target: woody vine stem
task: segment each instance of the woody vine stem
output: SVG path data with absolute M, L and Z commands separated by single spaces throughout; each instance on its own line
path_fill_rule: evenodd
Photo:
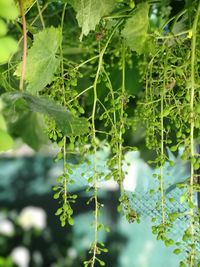
M 23 0 L 19 0 L 19 5 L 22 18 L 23 34 L 23 50 L 22 63 L 22 67 L 20 81 L 19 87 L 21 91 L 23 91 L 24 85 L 25 76 L 26 72 L 26 66 L 27 50 L 27 36 L 26 21 L 24 9 L 23 2 Z

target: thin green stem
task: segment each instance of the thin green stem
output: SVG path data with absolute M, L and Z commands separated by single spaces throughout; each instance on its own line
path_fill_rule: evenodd
M 125 194 L 124 193 L 123 180 L 124 180 L 122 166 L 123 150 L 122 152 L 123 139 L 122 139 L 124 124 L 124 103 L 123 99 L 125 95 L 125 69 L 126 65 L 125 60 L 125 45 L 123 41 L 122 50 L 122 78 L 121 95 L 121 102 L 120 119 L 119 136 L 119 143 L 118 158 L 118 162 L 119 178 L 119 182 L 121 195 Z
M 63 140 L 63 171 L 64 175 L 65 175 L 67 171 L 66 168 L 66 138 L 64 135 Z M 67 180 L 65 176 L 63 181 L 64 193 L 64 204 L 68 203 L 67 202 Z
M 95 118 L 97 102 L 98 99 L 97 94 L 97 83 L 99 78 L 100 72 L 103 62 L 103 56 L 100 55 L 99 58 L 99 62 L 98 67 L 93 86 L 93 90 L 94 96 L 92 114 L 92 135 L 94 154 L 94 159 L 93 170 L 94 174 L 93 181 L 95 209 L 94 213 L 95 219 L 94 217 L 95 224 L 94 226 L 95 230 L 94 235 L 94 239 L 93 254 L 91 262 L 91 267 L 95 267 L 94 266 L 96 259 L 97 248 L 98 236 L 98 199 L 97 180 L 97 161 L 96 154 L 97 150 L 96 139 L 96 131 Z
M 24 85 L 25 76 L 26 72 L 26 67 L 27 51 L 27 40 L 26 25 L 26 21 L 24 9 L 23 2 L 22 0 L 19 0 L 19 5 L 22 18 L 23 32 L 23 49 L 22 66 L 20 81 L 19 88 L 22 92 L 23 91 Z
M 75 67 L 74 68 L 73 70 L 77 70 L 82 67 L 86 64 L 100 57 L 98 56 L 100 55 L 97 55 L 81 63 Z
M 38 17 L 39 19 L 41 14 L 42 16 L 42 14 L 48 6 L 49 4 L 50 3 L 46 3 L 43 7 L 44 8 L 40 9 L 40 13 L 37 13 L 39 14 L 35 17 L 34 18 L 33 20 L 30 24 L 31 27 L 38 19 Z
M 93 181 L 95 209 L 95 215 L 94 221 L 95 219 L 94 228 L 94 236 L 93 251 L 93 255 L 91 261 L 91 267 L 94 267 L 96 259 L 97 250 L 98 236 L 98 215 L 99 211 L 98 200 L 97 177 L 97 155 L 96 134 L 96 130 L 95 119 L 97 103 L 98 99 L 97 92 L 97 85 L 102 67 L 103 67 L 103 58 L 107 48 L 114 34 L 118 27 L 121 23 L 121 21 L 119 21 L 114 28 L 109 37 L 105 45 L 99 54 L 99 57 L 98 66 L 95 78 L 93 85 L 93 90 L 94 96 L 92 114 L 91 118 L 92 122 L 92 140 L 94 152 L 94 159 L 93 170 L 94 174 Z
M 112 120 L 111 116 L 110 116 L 108 111 L 103 103 L 98 99 L 97 101 L 98 101 L 103 108 L 107 115 L 109 119 L 111 124 L 112 124 L 113 127 L 115 127 L 115 125 Z
M 64 203 L 66 206 L 67 202 L 67 180 L 66 176 L 65 176 L 67 172 L 66 165 L 66 136 L 64 136 L 63 139 L 63 168 L 64 178 L 63 182 L 64 192 Z M 66 106 L 65 93 L 64 73 L 64 69 L 63 54 L 62 39 L 61 37 L 60 44 L 60 49 L 61 67 L 61 72 L 62 88 L 62 92 L 64 97 L 63 98 L 63 105 Z M 67 4 L 65 4 L 63 8 L 63 10 L 61 20 L 61 36 L 63 36 L 63 32 L 64 20 L 66 8 Z
M 168 25 L 169 25 L 170 22 L 174 20 L 178 21 L 176 20 L 181 16 L 183 16 L 186 12 L 188 10 L 184 9 L 186 10 L 181 11 L 178 15 L 174 16 L 171 18 L 166 22 L 165 22 L 161 28 L 162 30 Z
M 61 37 L 60 46 L 60 50 L 61 66 L 61 74 L 62 82 L 63 94 L 65 90 L 64 85 L 64 70 L 63 55 L 63 50 L 62 43 L 62 39 Z M 63 36 L 63 31 L 64 21 L 66 9 L 67 4 L 65 4 L 63 8 L 63 10 L 61 20 L 61 36 Z
M 166 82 L 166 72 L 164 75 L 163 86 L 163 90 L 161 93 L 160 109 L 160 113 L 161 119 L 160 118 L 161 136 L 161 148 L 160 146 L 161 151 L 161 155 L 160 172 L 160 182 L 161 198 L 162 216 L 162 222 L 164 226 L 165 224 L 165 204 L 164 187 L 164 182 L 163 169 L 164 151 L 164 118 L 163 114 L 164 110 L 164 98 Z
M 47 7 L 48 7 L 49 3 L 46 3 L 42 9 L 40 10 L 41 16 L 42 14 Z M 40 16 L 39 17 L 39 13 L 33 20 L 30 24 L 31 27 L 37 20 Z M 19 45 L 20 44 L 23 38 L 23 36 L 19 39 L 18 44 Z M 35 2 L 34 2 L 31 7 L 32 7 Z M 10 61 L 12 58 L 11 56 Z M 27 29 L 26 32 L 27 34 Z M 18 0 L 20 1 L 22 0 Z M 27 11 L 26 12 L 27 14 Z
M 32 4 L 31 2 L 31 4 L 27 9 L 25 12 L 25 14 L 27 14 L 35 4 L 37 0 L 34 0 Z M 22 0 L 22 1 L 26 2 L 23 0 Z
M 157 36 L 156 39 L 169 39 L 181 36 L 187 34 L 192 30 L 190 29 L 183 31 L 176 34 L 170 33 L 169 35 L 163 36 Z
M 103 71 L 106 77 L 107 81 L 109 85 L 109 88 L 111 95 L 113 103 L 114 103 L 114 92 L 111 81 L 108 74 L 105 69 Z M 116 112 L 114 107 L 113 116 L 114 125 L 113 125 L 115 128 L 116 131 Z
M 100 133 L 106 136 L 107 135 L 111 135 L 111 134 L 105 131 L 97 130 L 96 129 L 96 133 Z
M 66 103 L 67 105 L 74 101 L 75 100 L 88 91 L 92 89 L 93 89 L 93 85 L 91 86 L 89 86 L 89 87 L 85 89 L 77 95 L 72 99 L 70 100 Z
M 200 11 L 200 4 L 199 2 L 195 17 L 192 30 L 191 54 L 191 81 L 190 102 L 190 131 L 190 150 L 191 158 L 194 158 L 195 154 L 194 147 L 195 146 L 194 139 L 194 111 L 195 91 L 195 67 L 196 47 L 196 42 L 197 28 Z M 194 210 L 193 206 L 190 210 L 190 221 L 191 239 L 191 244 L 194 245 L 195 243 L 195 238 L 194 225 L 195 221 L 194 214 Z M 190 197 L 190 202 L 193 203 L 194 191 L 193 193 L 194 181 L 194 167 L 192 162 L 191 161 L 190 182 L 190 189 L 189 193 Z M 192 249 L 190 257 L 190 267 L 194 266 L 195 256 L 195 246 L 192 246 Z
M 125 18 L 129 18 L 133 16 L 131 15 L 115 15 L 111 16 L 107 16 L 103 18 L 107 20 L 108 19 L 114 19 Z
M 146 102 L 139 102 L 138 105 L 152 105 L 153 104 L 161 101 L 161 99 L 156 99 L 156 100 L 148 102 L 144 103 Z
M 36 2 L 37 4 L 38 12 L 41 22 L 43 29 L 45 29 L 45 25 L 44 21 L 41 10 L 38 0 Z
M 168 52 L 166 52 L 164 63 L 164 70 L 163 85 L 163 89 L 161 90 L 160 101 L 160 139 L 161 137 L 160 146 L 160 155 L 161 159 L 160 166 L 160 184 L 161 198 L 162 216 L 162 223 L 164 227 L 166 223 L 166 210 L 165 201 L 164 182 L 164 162 L 165 158 L 164 147 L 164 141 L 165 143 L 164 135 L 165 131 L 164 124 L 164 104 L 166 91 L 167 81 L 167 72 L 168 56 Z

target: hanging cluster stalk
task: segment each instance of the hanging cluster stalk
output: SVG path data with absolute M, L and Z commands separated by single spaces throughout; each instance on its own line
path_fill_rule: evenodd
M 157 239 L 163 240 L 167 245 L 171 245 L 175 242 L 167 235 L 167 229 L 171 225 L 167 219 L 166 200 L 165 192 L 164 171 L 164 166 L 167 159 L 165 148 L 168 141 L 167 138 L 167 132 L 165 128 L 165 123 L 166 111 L 170 108 L 166 101 L 167 95 L 168 69 L 167 65 L 168 63 L 168 54 L 165 49 L 165 43 L 163 43 L 162 48 L 162 55 L 160 51 L 159 51 L 153 56 L 148 65 L 146 75 L 146 82 L 144 99 L 139 105 L 139 111 L 141 114 L 140 120 L 143 115 L 143 119 L 146 124 L 146 143 L 148 148 L 156 150 L 157 158 L 153 162 L 159 170 L 159 174 L 153 174 L 158 180 L 158 188 L 160 192 L 160 196 L 159 200 L 156 205 L 156 209 L 160 210 L 161 218 L 153 218 L 152 220 L 157 223 L 152 229 L 155 234 L 157 234 Z M 155 73 L 157 71 L 159 75 Z
M 96 155 L 97 151 L 96 136 L 96 128 L 95 123 L 97 100 L 98 100 L 97 93 L 97 83 L 99 78 L 100 72 L 103 62 L 103 54 L 100 54 L 99 57 L 98 67 L 93 86 L 94 99 L 93 101 L 92 120 L 92 144 L 94 156 L 93 171 L 93 191 L 94 189 L 93 196 L 95 206 L 94 217 L 94 239 L 93 243 L 91 247 L 92 254 L 93 254 L 91 259 L 88 263 L 87 261 L 85 265 L 87 267 L 89 262 L 91 267 L 94 267 L 96 260 L 98 260 L 97 254 L 98 246 L 98 228 L 99 220 L 98 222 L 99 212 L 98 194 L 97 185 L 98 174 L 97 171 L 97 160 Z
M 161 129 L 160 136 L 160 176 L 159 175 L 160 183 L 161 200 L 162 214 L 162 219 L 163 231 L 163 235 L 165 235 L 166 212 L 165 208 L 165 204 L 164 185 L 164 179 L 163 166 L 165 161 L 164 150 L 164 113 L 163 115 L 164 109 L 164 101 L 166 82 L 166 74 L 164 71 L 163 84 L 163 88 L 161 89 L 160 98 L 160 131 Z M 164 67 L 166 70 L 166 67 L 164 63 Z M 166 59 L 167 61 L 167 57 L 166 55 Z
M 198 242 L 199 230 L 199 221 L 198 208 L 196 204 L 196 194 L 198 186 L 195 172 L 199 167 L 200 163 L 199 154 L 195 151 L 196 139 L 199 139 L 199 110 L 198 112 L 199 90 L 198 62 L 199 46 L 197 40 L 199 35 L 198 24 L 200 9 L 200 4 L 197 6 L 193 22 L 192 29 L 184 32 L 191 33 L 186 36 L 180 34 L 176 37 L 172 35 L 164 36 L 162 41 L 158 42 L 158 48 L 150 60 L 147 68 L 146 77 L 146 88 L 144 97 L 138 105 L 139 120 L 145 121 L 146 135 L 146 141 L 148 148 L 157 151 L 157 157 L 153 162 L 157 167 L 160 166 L 160 174 L 153 175 L 159 179 L 159 186 L 161 198 L 160 202 L 156 207 L 161 212 L 162 224 L 153 226 L 153 231 L 157 236 L 158 239 L 162 239 L 167 246 L 175 243 L 179 247 L 173 251 L 176 254 L 180 254 L 182 249 L 186 251 L 187 258 L 179 263 L 181 267 L 192 266 L 199 264 L 196 246 Z M 174 152 L 178 150 L 181 146 L 185 147 L 181 159 L 190 161 L 190 178 L 183 183 L 176 185 L 184 191 L 179 201 L 188 207 L 186 213 L 176 212 L 170 213 L 166 206 L 166 200 L 164 183 L 165 175 L 165 165 L 167 161 L 173 166 L 167 154 L 167 148 Z M 178 217 L 183 217 L 185 213 L 188 217 L 188 224 L 185 230 L 182 238 L 183 242 L 177 242 L 169 236 L 174 223 Z M 173 24 L 173 28 L 180 17 L 178 15 Z M 153 218 L 153 222 L 157 222 L 158 218 Z M 175 201 L 171 198 L 170 201 Z M 185 13 L 184 11 L 181 16 Z
M 67 162 L 67 137 L 55 128 L 53 132 L 50 133 L 50 138 L 57 142 L 60 149 L 55 158 L 55 161 L 63 160 L 63 173 L 57 177 L 57 185 L 52 189 L 57 192 L 54 194 L 54 198 L 59 200 L 59 207 L 56 212 L 55 215 L 59 217 L 62 228 L 67 224 L 74 225 L 74 221 L 72 217 L 73 213 L 72 204 L 75 203 L 77 196 L 76 194 L 71 195 L 68 191 L 68 187 L 72 182 L 71 176 L 73 172 L 71 166 Z M 55 90 L 55 89 L 59 88 L 59 99 L 63 106 L 67 108 L 67 94 L 66 92 L 68 88 L 66 86 L 64 71 L 64 63 L 62 37 L 60 40 L 60 75 L 57 79 L 58 84 L 55 84 L 55 87 L 49 89 Z M 61 35 L 63 34 L 63 30 L 66 8 L 67 4 L 65 4 L 63 10 L 61 18 Z M 70 142 L 70 147 L 74 147 L 75 138 L 72 136 L 69 138 Z
M 57 192 L 54 195 L 54 199 L 58 199 L 59 201 L 60 206 L 57 210 L 55 214 L 55 215 L 59 217 L 61 224 L 63 228 L 66 224 L 66 222 L 71 225 L 73 225 L 74 221 L 72 217 L 73 213 L 73 208 L 72 210 L 71 204 L 76 202 L 75 201 L 78 195 L 72 194 L 74 195 L 70 195 L 68 191 L 68 185 L 73 182 L 70 178 L 71 174 L 73 173 L 71 168 L 69 164 L 67 163 L 66 158 L 66 137 L 64 136 L 60 142 L 60 146 L 62 146 L 61 150 L 57 155 L 56 160 L 63 160 L 63 172 L 57 179 L 57 185 L 53 187 L 53 190 Z
M 196 240 L 194 227 L 198 222 L 199 221 L 195 214 L 197 212 L 197 208 L 195 207 L 194 200 L 194 189 L 195 179 L 194 164 L 194 160 L 196 161 L 197 160 L 199 156 L 195 154 L 195 141 L 194 137 L 195 125 L 194 121 L 195 111 L 194 109 L 195 105 L 195 96 L 197 92 L 197 85 L 198 81 L 196 80 L 197 62 L 196 48 L 197 32 L 198 23 L 200 12 L 200 4 L 199 2 L 195 17 L 192 29 L 191 55 L 191 78 L 190 101 L 190 163 L 191 161 L 190 168 L 190 184 L 189 195 L 190 217 L 190 229 L 191 239 L 190 244 L 191 248 L 188 256 L 189 264 L 190 267 L 194 266 L 195 264 L 196 255 L 195 244 L 199 240 Z
M 124 194 L 124 189 L 123 185 L 124 175 L 122 168 L 123 152 L 122 150 L 123 146 L 123 142 L 124 124 L 124 119 L 125 113 L 124 109 L 125 101 L 125 67 L 126 63 L 125 54 L 125 46 L 123 42 L 122 49 L 122 78 L 121 95 L 120 93 L 121 99 L 121 107 L 119 117 L 119 144 L 118 142 L 119 149 L 117 153 L 118 157 L 118 164 L 119 178 L 119 182 L 121 194 L 122 197 Z
M 118 110 L 119 116 L 119 122 L 118 124 L 116 136 L 117 136 L 116 140 L 116 144 L 117 166 L 118 164 L 117 171 L 117 179 L 116 179 L 119 184 L 120 190 L 120 196 L 119 201 L 120 203 L 118 207 L 118 211 L 123 211 L 124 215 L 125 215 L 127 220 L 131 223 L 135 221 L 135 220 L 139 221 L 139 216 L 134 210 L 131 206 L 130 200 L 129 199 L 124 189 L 124 185 L 123 184 L 125 176 L 123 169 L 124 159 L 124 151 L 123 153 L 124 145 L 123 146 L 124 141 L 123 136 L 126 130 L 127 126 L 127 118 L 126 107 L 129 101 L 129 97 L 125 87 L 126 75 L 125 77 L 126 69 L 126 51 L 127 47 L 126 47 L 124 42 L 122 43 L 121 62 L 121 77 L 122 79 L 121 90 L 119 94 L 119 112 Z
M 118 27 L 121 22 L 120 22 L 118 23 L 117 23 L 110 35 L 106 43 L 100 52 L 98 58 L 98 65 L 93 86 L 93 91 L 94 97 L 93 102 L 93 106 L 91 118 L 91 138 L 92 138 L 91 142 L 93 150 L 94 159 L 93 166 L 93 176 L 92 181 L 93 195 L 92 199 L 94 200 L 94 204 L 95 208 L 94 213 L 94 240 L 91 247 L 90 252 L 91 254 L 92 252 L 92 258 L 89 260 L 84 262 L 85 267 L 89 266 L 94 267 L 96 262 L 100 262 L 98 263 L 103 266 L 104 262 L 99 259 L 99 255 L 103 252 L 107 252 L 107 250 L 101 242 L 101 245 L 98 241 L 98 233 L 100 229 L 101 229 L 103 225 L 99 222 L 100 207 L 101 205 L 98 200 L 98 192 L 97 183 L 99 175 L 97 169 L 97 141 L 96 132 L 99 132 L 96 128 L 96 122 L 95 124 L 96 115 L 97 103 L 99 102 L 104 108 L 104 106 L 98 98 L 97 89 L 97 85 L 101 75 L 101 73 L 103 69 L 103 58 L 107 48 L 114 34 Z

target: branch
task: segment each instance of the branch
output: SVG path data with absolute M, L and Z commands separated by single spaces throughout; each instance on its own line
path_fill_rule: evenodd
M 23 33 L 23 51 L 22 64 L 22 68 L 20 80 L 20 84 L 19 87 L 21 91 L 23 91 L 25 76 L 26 70 L 26 66 L 27 50 L 27 41 L 26 26 L 26 22 L 24 10 L 23 4 L 23 0 L 19 0 L 19 2 L 20 12 L 22 17 Z

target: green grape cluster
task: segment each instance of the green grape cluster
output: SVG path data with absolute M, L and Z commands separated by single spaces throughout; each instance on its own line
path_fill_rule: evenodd
M 74 183 L 74 181 L 70 178 L 73 172 L 71 167 L 66 161 L 66 155 L 65 146 L 66 139 L 64 136 L 63 138 L 59 143 L 59 147 L 60 145 L 61 149 L 57 154 L 54 161 L 58 161 L 63 160 L 63 174 L 58 176 L 56 180 L 57 185 L 53 187 L 54 192 L 55 191 L 54 195 L 54 199 L 59 200 L 59 207 L 54 215 L 59 216 L 62 228 L 66 225 L 66 221 L 67 222 L 71 225 L 75 224 L 74 223 L 72 216 L 73 214 L 73 210 L 71 206 L 71 204 L 75 203 L 77 196 L 76 194 L 71 195 L 68 191 L 68 189 L 69 185 Z
M 180 201 L 188 203 L 190 224 L 183 237 L 183 241 L 188 241 L 189 247 L 186 260 L 181 262 L 179 266 L 194 266 L 198 258 L 195 247 L 198 238 L 195 234 L 195 229 L 199 229 L 197 223 L 199 220 L 197 209 L 194 199 L 195 187 L 198 186 L 195 171 L 199 169 L 199 155 L 194 148 L 199 142 L 199 114 L 198 110 L 199 102 L 199 92 L 197 84 L 199 80 L 197 73 L 198 67 L 198 60 L 195 55 L 199 53 L 199 49 L 197 40 L 199 35 L 197 24 L 199 11 L 196 11 L 196 16 L 193 22 L 193 35 L 192 40 L 186 36 L 178 37 L 174 40 L 175 37 L 169 35 L 169 39 L 164 39 L 162 43 L 158 43 L 157 51 L 149 60 L 145 69 L 141 65 L 146 81 L 145 92 L 143 96 L 139 101 L 136 113 L 145 130 L 146 144 L 149 149 L 157 151 L 157 159 L 150 161 L 160 168 L 160 174 L 155 176 L 159 182 L 159 189 L 161 197 L 157 203 L 156 207 L 162 215 L 162 222 L 153 226 L 152 231 L 157 235 L 157 239 L 163 240 L 167 246 L 175 243 L 175 241 L 168 237 L 174 222 L 183 214 L 175 213 L 168 213 L 166 209 L 166 198 L 164 190 L 164 182 L 163 167 L 165 162 L 169 161 L 167 153 L 168 146 L 173 153 L 181 147 L 185 148 L 181 159 L 190 161 L 191 175 L 188 182 L 183 185 L 186 190 Z M 180 242 L 175 244 L 179 247 L 173 252 L 177 254 L 181 253 Z M 153 222 L 157 223 L 157 218 L 153 218 Z M 172 167 L 174 162 L 169 162 Z

